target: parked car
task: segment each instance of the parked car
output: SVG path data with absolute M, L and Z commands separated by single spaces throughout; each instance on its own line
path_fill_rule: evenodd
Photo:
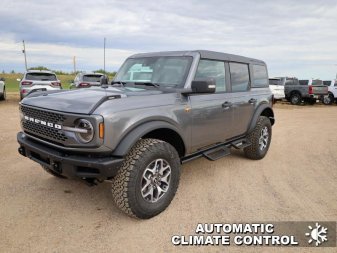
M 0 78 L 0 100 L 5 100 L 6 98 L 6 91 L 5 80 L 4 78 Z
M 18 132 L 19 153 L 42 165 L 44 170 L 54 176 L 80 179 L 92 185 L 107 179 L 112 180 L 112 192 L 114 202 L 122 211 L 131 216 L 146 219 L 159 214 L 169 205 L 177 190 L 181 171 L 181 164 L 202 157 L 214 161 L 230 154 L 230 148 L 243 149 L 246 157 L 255 160 L 264 158 L 270 146 L 272 135 L 272 126 L 275 121 L 272 106 L 272 94 L 269 88 L 267 66 L 263 61 L 229 54 L 200 50 L 190 51 L 150 53 L 133 55 L 127 59 L 118 72 L 111 86 L 52 93 L 46 91 L 33 93 L 20 103 L 22 132 Z M 131 75 L 137 66 L 137 73 L 152 73 L 145 75 Z
M 273 78 L 270 78 L 269 81 L 269 86 L 274 96 L 274 99 L 277 100 L 281 100 L 285 98 L 284 87 L 285 84 L 287 79 L 290 79 L 287 77 L 277 77 Z
M 290 78 L 290 79 L 286 81 L 284 90 L 286 99 L 292 104 L 294 105 L 298 105 L 303 101 L 304 101 L 310 104 L 314 104 L 319 99 L 323 99 L 325 95 L 326 97 L 328 94 L 328 89 L 327 87 L 323 85 L 321 80 L 313 80 L 315 79 L 307 80 L 300 80 L 300 81 L 296 78 Z
M 17 79 L 20 83 L 19 87 L 20 91 L 20 98 L 21 100 L 31 92 L 36 91 L 47 90 L 51 90 L 53 91 L 62 89 L 61 83 L 59 79 L 57 78 L 56 74 L 50 71 L 30 70 L 26 72 L 25 72 L 22 79 Z
M 323 81 L 323 85 L 327 86 L 328 88 L 328 96 L 325 96 L 323 100 L 323 103 L 327 105 L 329 105 L 333 103 L 335 101 L 337 104 L 337 80 L 335 79 L 336 80 L 327 81 Z
M 76 75 L 76 76 L 73 83 L 72 83 L 70 88 L 88 88 L 94 86 L 100 86 L 100 81 L 104 74 L 100 73 L 80 73 Z

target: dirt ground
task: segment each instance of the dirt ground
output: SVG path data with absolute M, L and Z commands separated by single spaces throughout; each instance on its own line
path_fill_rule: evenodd
M 61 180 L 48 175 L 35 163 L 20 156 L 17 152 L 16 134 L 19 130 L 19 120 L 18 101 L 0 102 L 0 252 L 182 252 L 318 252 L 318 249 L 299 248 L 209 247 L 176 247 L 171 244 L 171 236 L 181 234 L 186 235 L 193 234 L 197 223 L 209 223 L 213 222 L 228 223 L 242 221 L 250 222 L 259 221 L 337 221 L 337 106 L 293 106 L 281 104 L 275 106 L 276 125 L 273 129 L 273 139 L 268 155 L 262 161 L 253 161 L 245 159 L 241 152 L 235 151 L 232 155 L 214 162 L 198 159 L 183 166 L 180 186 L 176 196 L 166 211 L 151 220 L 135 220 L 118 211 L 112 202 L 109 182 L 103 183 L 96 187 L 89 187 L 82 183 L 69 180 Z M 337 252 L 336 248 L 319 249 L 320 252 Z

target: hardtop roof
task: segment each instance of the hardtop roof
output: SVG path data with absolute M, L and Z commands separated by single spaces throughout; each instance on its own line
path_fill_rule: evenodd
M 205 50 L 193 50 L 189 51 L 166 51 L 160 52 L 142 53 L 133 55 L 128 58 L 132 58 L 152 57 L 157 56 L 193 56 L 197 54 L 199 54 L 201 58 L 209 59 L 211 60 L 232 61 L 236 62 L 253 63 L 261 64 L 265 65 L 264 61 L 252 58 L 231 54 Z

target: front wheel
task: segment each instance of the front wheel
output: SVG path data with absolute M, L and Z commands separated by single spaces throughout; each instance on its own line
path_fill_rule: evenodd
M 245 148 L 244 151 L 246 157 L 250 159 L 257 160 L 264 158 L 269 148 L 271 140 L 272 134 L 271 122 L 270 122 L 269 118 L 268 118 L 264 116 L 260 116 L 253 131 L 249 134 L 248 134 L 247 138 L 251 143 L 251 145 Z
M 322 103 L 326 105 L 330 105 L 332 104 L 334 100 L 334 96 L 331 94 L 327 95 L 329 96 L 324 96 L 322 102 L 324 102 Z
M 112 193 L 115 204 L 125 213 L 131 216 L 143 219 L 147 219 L 157 215 L 166 209 L 175 195 L 179 184 L 180 174 L 180 158 L 175 148 L 168 143 L 155 139 L 141 139 L 134 146 L 126 157 L 122 166 L 113 180 L 112 185 Z

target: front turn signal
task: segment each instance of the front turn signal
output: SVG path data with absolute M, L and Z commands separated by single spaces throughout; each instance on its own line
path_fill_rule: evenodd
M 104 123 L 100 123 L 99 126 L 99 138 L 103 139 L 104 137 Z

